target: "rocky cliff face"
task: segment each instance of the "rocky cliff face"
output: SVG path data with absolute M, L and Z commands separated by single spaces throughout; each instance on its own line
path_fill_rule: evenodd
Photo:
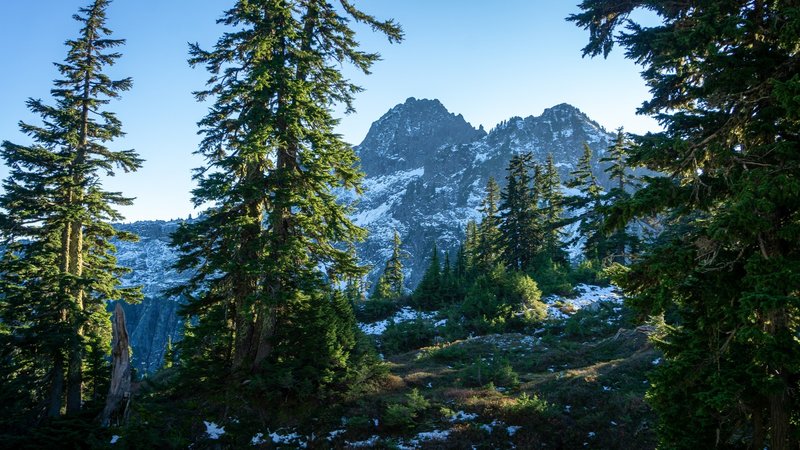
M 451 114 L 438 100 L 418 100 L 410 97 L 406 102 L 393 108 L 373 124 L 363 142 L 357 148 L 366 177 L 364 183 L 365 195 L 359 199 L 343 198 L 357 201 L 352 220 L 369 230 L 369 238 L 357 247 L 363 263 L 373 266 L 369 279 L 375 282 L 391 252 L 391 240 L 395 229 L 399 232 L 409 256 L 405 263 L 407 289 L 415 286 L 422 277 L 434 241 L 441 250 L 454 253 L 461 241 L 466 223 L 471 219 L 479 219 L 478 209 L 488 177 L 493 176 L 503 187 L 506 167 L 512 155 L 531 151 L 541 163 L 551 152 L 563 180 L 567 179 L 582 153 L 584 141 L 591 146 L 597 159 L 601 158 L 614 137 L 574 107 L 564 104 L 547 109 L 538 117 L 512 118 L 500 124 L 488 133 L 471 125 L 460 115 Z M 168 338 L 178 339 L 182 325 L 177 314 L 179 299 L 166 297 L 163 291 L 187 279 L 170 267 L 176 256 L 168 246 L 170 233 L 176 229 L 178 222 L 148 221 L 119 226 L 140 236 L 140 243 L 119 243 L 119 263 L 134 270 L 124 282 L 144 285 L 145 300 L 141 304 L 125 306 L 132 341 L 134 365 L 140 372 L 150 372 L 160 367 Z M 597 175 L 605 182 L 601 167 L 597 164 Z
M 177 256 L 168 245 L 171 233 L 177 229 L 178 221 L 143 221 L 130 224 L 118 224 L 119 229 L 137 234 L 140 238 L 139 242 L 133 243 L 125 242 L 117 243 L 119 264 L 125 267 L 131 268 L 132 272 L 122 279 L 125 284 L 142 286 L 145 299 L 141 303 L 134 305 L 123 303 L 131 342 L 133 367 L 141 374 L 155 371 L 162 365 L 168 339 L 175 341 L 180 339 L 183 325 L 178 312 L 180 299 L 167 296 L 164 291 L 185 281 L 189 277 L 176 271 L 171 267 Z

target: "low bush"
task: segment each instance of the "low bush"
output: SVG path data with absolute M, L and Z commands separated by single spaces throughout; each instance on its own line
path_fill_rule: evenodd
M 416 389 L 414 389 L 406 395 L 405 403 L 391 403 L 387 405 L 383 418 L 383 422 L 388 428 L 403 429 L 407 429 L 416 425 L 416 421 L 430 406 L 430 402 Z
M 481 359 L 477 361 L 463 370 L 463 381 L 466 386 L 475 387 L 485 386 L 491 383 L 496 386 L 509 387 L 516 387 L 519 383 L 519 378 L 507 358 L 496 358 L 488 360 Z
M 393 300 L 377 299 L 370 299 L 363 302 L 356 304 L 354 308 L 355 314 L 358 321 L 364 323 L 369 323 L 384 320 L 390 317 L 401 308 L 402 304 L 401 302 Z
M 433 344 L 434 339 L 437 333 L 432 321 L 423 319 L 415 319 L 415 320 L 397 323 L 392 322 L 387 327 L 381 338 L 381 348 L 385 354 L 395 354 L 413 350 Z

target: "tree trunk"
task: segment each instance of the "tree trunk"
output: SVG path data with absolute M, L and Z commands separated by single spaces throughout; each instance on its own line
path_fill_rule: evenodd
M 78 316 L 73 321 L 74 333 L 72 346 L 70 346 L 67 382 L 67 415 L 81 412 L 83 376 L 82 369 L 84 348 L 83 337 L 83 320 L 82 315 L 84 307 L 83 301 L 84 289 L 78 286 L 73 292 L 73 299 Z M 83 275 L 83 232 L 82 225 L 76 221 L 71 226 L 70 270 L 77 279 Z
M 276 307 L 263 305 L 256 324 L 258 340 L 254 358 L 253 357 L 252 370 L 257 371 L 261 364 L 272 352 L 273 347 L 272 338 L 274 334 L 277 321 Z
M 253 296 L 258 293 L 259 285 L 258 279 L 260 275 L 241 268 L 234 281 L 233 292 L 235 309 L 234 314 L 235 336 L 232 366 L 235 371 L 252 365 L 260 332 L 257 322 L 259 315 L 259 304 L 254 304 Z M 245 266 L 261 259 L 261 245 L 260 241 L 263 230 L 263 206 L 258 202 L 254 202 L 246 207 L 246 213 L 250 221 L 242 230 L 240 235 L 239 266 Z M 260 175 L 263 162 L 257 161 L 246 168 L 246 180 L 250 183 L 255 183 Z
M 90 29 L 87 36 L 88 46 L 86 53 L 86 64 L 88 68 L 83 80 L 83 102 L 81 108 L 81 127 L 78 146 L 75 157 L 72 180 L 71 206 L 84 210 L 84 180 L 83 173 L 88 151 L 90 99 L 91 93 L 91 82 L 93 77 L 95 32 Z M 67 380 L 67 415 L 81 412 L 83 376 L 82 369 L 84 348 L 83 339 L 83 329 L 84 323 L 83 312 L 84 306 L 83 302 L 84 290 L 80 285 L 73 289 L 72 294 L 76 316 L 71 320 L 74 334 L 69 350 L 69 360 Z M 71 222 L 69 233 L 69 272 L 77 279 L 81 278 L 83 270 L 83 228 L 84 224 L 79 216 Z
M 50 387 L 48 396 L 47 417 L 57 417 L 61 414 L 62 397 L 64 389 L 64 374 L 63 359 L 57 351 L 54 355 L 54 365 L 51 371 L 51 376 Z
M 780 365 L 776 365 L 776 367 L 771 367 L 770 372 L 776 373 L 782 382 L 782 386 L 776 391 L 769 394 L 768 397 L 770 417 L 769 419 L 770 435 L 770 448 L 773 450 L 789 450 L 791 403 L 788 391 L 788 384 L 785 375 L 785 368 Z M 785 308 L 781 308 L 771 312 L 768 316 L 769 320 L 768 330 L 775 340 L 779 340 L 787 333 L 788 323 L 788 316 Z
M 753 412 L 753 416 L 752 420 L 753 424 L 753 440 L 751 446 L 752 450 L 761 450 L 765 447 L 764 444 L 766 440 L 766 430 L 764 425 L 763 414 L 763 409 L 759 406 Z
M 55 350 L 53 357 L 53 365 L 48 396 L 48 402 L 47 417 L 57 417 L 61 414 L 62 398 L 64 393 L 65 375 L 63 358 L 59 350 Z M 70 269 L 70 224 L 66 223 L 62 231 L 60 271 L 62 275 L 67 274 Z M 60 321 L 65 323 L 68 319 L 68 310 L 65 308 L 60 311 Z M 64 293 L 68 292 L 69 287 L 62 285 Z M 71 202 L 72 194 L 70 193 L 67 200 Z
M 113 423 L 117 424 L 125 421 L 127 417 L 129 404 L 131 400 L 131 372 L 129 346 L 129 340 L 124 311 L 120 303 L 116 304 L 112 325 L 113 331 L 112 354 L 112 373 L 108 396 L 105 407 L 99 418 L 101 425 L 106 427 Z

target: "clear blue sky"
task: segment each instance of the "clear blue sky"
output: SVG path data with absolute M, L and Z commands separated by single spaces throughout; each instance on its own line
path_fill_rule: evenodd
M 563 18 L 577 11 L 574 1 L 525 0 L 479 1 L 461 0 L 356 0 L 355 5 L 381 18 L 394 18 L 403 26 L 407 40 L 395 46 L 359 26 L 359 38 L 365 49 L 382 53 L 384 59 L 373 67 L 373 74 L 365 77 L 346 68 L 346 72 L 367 90 L 356 97 L 356 114 L 344 117 L 339 130 L 350 143 L 359 144 L 375 119 L 408 97 L 437 98 L 452 112 L 462 114 L 469 122 L 489 128 L 512 116 L 538 115 L 545 108 L 564 102 L 575 105 L 609 130 L 623 125 L 628 131 L 641 132 L 658 129 L 654 120 L 635 115 L 635 109 L 649 96 L 636 66 L 616 51 L 607 60 L 582 58 L 580 53 L 588 34 Z M 210 48 L 223 30 L 214 22 L 234 0 L 115 0 L 109 9 L 109 25 L 115 37 L 127 39 L 121 60 L 110 73 L 118 77 L 133 76 L 134 88 L 109 107 L 122 119 L 127 136 L 113 144 L 118 149 L 135 148 L 146 161 L 139 173 L 121 174 L 105 183 L 106 187 L 137 198 L 135 205 L 122 210 L 128 220 L 179 218 L 195 212 L 190 202 L 191 170 L 203 162 L 192 154 L 197 144 L 196 123 L 204 114 L 207 106 L 196 103 L 190 92 L 202 88 L 207 76 L 203 69 L 191 69 L 186 62 L 188 41 Z M 0 78 L 0 140 L 27 142 L 17 129 L 18 120 L 37 121 L 24 107 L 27 97 L 48 98 L 52 80 L 58 75 L 52 63 L 65 57 L 64 40 L 75 37 L 79 26 L 70 16 L 90 0 L 7 0 L 0 3 L 0 61 L 4 61 Z M 8 171 L 0 166 L 0 176 L 5 177 Z

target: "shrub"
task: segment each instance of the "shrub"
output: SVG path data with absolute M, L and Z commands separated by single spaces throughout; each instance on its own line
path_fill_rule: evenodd
M 503 332 L 523 329 L 529 325 L 539 322 L 546 317 L 546 307 L 541 301 L 541 293 L 536 282 L 531 277 L 519 272 L 507 272 L 503 267 L 499 266 L 493 270 L 478 277 L 468 291 L 464 302 L 461 307 L 461 312 L 469 329 L 482 334 L 496 332 Z
M 568 266 L 563 266 L 552 262 L 548 260 L 536 266 L 536 270 L 532 274 L 532 275 L 544 295 L 558 294 L 559 295 L 568 295 L 572 293 L 572 284 L 569 277 L 569 270 Z
M 364 302 L 358 303 L 354 308 L 357 320 L 360 322 L 369 323 L 387 319 L 400 309 L 401 303 L 393 300 L 377 299 L 370 299 Z
M 602 335 L 615 332 L 619 326 L 618 320 L 621 314 L 614 312 L 616 305 L 608 303 L 601 303 L 590 309 L 581 309 L 573 315 L 566 321 L 564 331 L 567 336 L 572 337 L 582 337 Z
M 416 419 L 418 419 L 422 413 L 430 407 L 430 403 L 417 389 L 413 389 L 406 397 L 405 404 L 395 403 L 388 404 L 383 418 L 383 422 L 387 427 L 394 428 L 412 428 L 416 423 Z
M 569 278 L 572 285 L 583 284 L 594 284 L 598 282 L 599 278 L 599 269 L 601 265 L 597 260 L 587 260 L 582 261 L 576 266 L 571 269 L 569 273 Z
M 509 412 L 516 415 L 525 416 L 535 414 L 547 414 L 552 406 L 546 401 L 540 398 L 534 393 L 532 397 L 526 393 L 522 393 L 512 405 L 508 407 Z
M 412 410 L 405 405 L 396 403 L 392 403 L 387 406 L 383 419 L 383 423 L 390 428 L 411 428 L 414 424 L 414 415 Z
M 468 360 L 472 360 L 473 356 L 464 345 L 451 345 L 446 347 L 436 348 L 430 352 L 429 356 L 436 361 L 442 363 L 449 363 Z
M 437 333 L 435 328 L 430 320 L 416 319 L 415 320 L 398 323 L 393 322 L 388 325 L 382 336 L 381 341 L 382 350 L 388 354 L 394 354 L 412 350 L 431 345 Z
M 471 365 L 464 369 L 464 381 L 467 386 L 476 387 L 484 386 L 490 383 L 501 386 L 513 387 L 519 384 L 519 378 L 517 374 L 506 358 L 498 358 L 489 361 L 479 360 Z

